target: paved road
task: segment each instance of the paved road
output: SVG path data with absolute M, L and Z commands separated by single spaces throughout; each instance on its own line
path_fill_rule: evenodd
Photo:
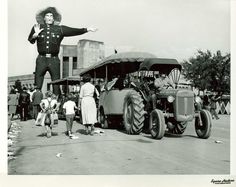
M 161 140 L 155 140 L 151 138 L 149 134 L 132 135 L 128 135 L 121 131 L 114 129 L 108 129 L 101 135 L 90 136 L 85 134 L 83 126 L 75 122 L 74 126 L 74 130 L 80 139 L 73 140 L 64 135 L 65 127 L 65 121 L 59 121 L 59 125 L 54 130 L 54 137 L 48 138 L 41 136 L 42 131 L 41 127 L 33 126 L 34 121 L 21 122 L 17 121 L 21 131 L 13 144 L 8 151 L 13 151 L 15 159 L 9 160 L 9 166 L 8 170 L 9 174 L 39 174 L 43 175 L 58 174 L 81 174 L 86 175 L 113 174 L 118 175 L 122 174 L 126 175 L 133 174 L 230 174 L 230 116 L 221 116 L 220 120 L 214 120 L 212 135 L 208 140 L 197 138 L 193 124 L 190 124 L 182 136 L 173 136 L 167 135 Z M 61 152 L 61 157 L 55 156 Z

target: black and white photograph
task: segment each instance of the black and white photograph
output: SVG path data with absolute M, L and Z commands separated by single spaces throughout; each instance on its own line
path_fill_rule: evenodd
M 234 147 L 235 137 L 233 130 L 233 86 L 232 61 L 236 59 L 233 56 L 232 15 L 236 2 L 229 0 L 118 0 L 40 0 L 36 1 L 24 0 L 9 0 L 5 2 L 6 10 L 6 44 L 4 53 L 6 57 L 3 61 L 6 67 L 3 76 L 5 80 L 0 87 L 5 87 L 2 98 L 4 106 L 1 110 L 1 115 L 6 117 L 0 143 L 3 151 L 4 159 L 0 173 L 4 175 L 3 186 L 23 186 L 24 177 L 28 178 L 33 186 L 40 176 L 41 185 L 59 186 L 65 184 L 77 185 L 88 186 L 92 184 L 99 186 L 213 186 L 218 185 L 235 186 Z M 48 177 L 58 176 L 52 183 Z

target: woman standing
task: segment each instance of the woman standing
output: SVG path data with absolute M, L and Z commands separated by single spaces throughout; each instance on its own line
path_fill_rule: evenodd
M 85 125 L 87 134 L 89 134 L 89 132 L 90 130 L 90 134 L 93 135 L 94 127 L 94 125 L 97 121 L 97 111 L 94 96 L 95 93 L 98 98 L 99 96 L 99 95 L 98 91 L 93 84 L 90 83 L 91 79 L 91 75 L 87 74 L 83 76 L 83 80 L 84 84 L 81 86 L 79 100 L 78 108 L 80 108 L 81 106 L 82 120 L 83 125 Z M 88 129 L 91 127 L 91 130 Z
M 17 95 L 15 90 L 13 88 L 10 92 L 9 96 L 8 97 L 8 102 L 9 110 L 8 108 L 10 116 L 10 120 L 13 119 L 14 115 L 16 114 L 16 110 L 18 103 L 18 95 Z
M 220 96 L 217 96 L 215 92 L 214 92 L 210 99 L 211 103 L 210 104 L 210 110 L 212 117 L 213 120 L 215 116 L 216 120 L 220 119 L 219 118 L 219 117 L 216 111 L 217 107 L 217 103 L 220 99 Z

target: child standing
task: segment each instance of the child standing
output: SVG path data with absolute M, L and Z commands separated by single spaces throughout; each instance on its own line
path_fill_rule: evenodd
M 68 136 L 73 139 L 76 137 L 72 134 L 73 119 L 74 121 L 75 113 L 75 109 L 77 109 L 76 105 L 74 101 L 72 101 L 72 96 L 70 93 L 68 96 L 68 100 L 63 105 L 64 114 L 66 115 L 66 124 Z
M 42 124 L 41 122 L 41 125 L 45 127 L 46 133 L 47 138 L 50 138 L 52 135 L 52 124 L 53 126 L 52 117 L 52 113 L 55 113 L 56 111 L 57 100 L 52 98 L 53 93 L 50 91 L 49 91 L 45 93 L 46 98 L 42 100 L 41 101 L 40 106 L 42 110 L 42 111 L 46 117 L 45 118 Z M 47 116 L 47 121 L 46 119 Z

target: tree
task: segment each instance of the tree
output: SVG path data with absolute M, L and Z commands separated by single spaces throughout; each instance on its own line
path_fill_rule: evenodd
M 214 91 L 219 93 L 220 94 L 226 93 L 225 94 L 231 93 L 230 92 L 230 54 L 226 54 L 225 56 L 222 56 L 221 52 L 217 50 L 216 54 L 212 54 L 208 49 L 206 52 L 199 50 L 196 56 L 195 57 L 191 57 L 188 61 L 186 59 L 183 63 L 183 69 L 182 73 L 186 79 L 192 82 L 192 85 L 200 90 L 204 90 L 206 89 L 210 91 Z

